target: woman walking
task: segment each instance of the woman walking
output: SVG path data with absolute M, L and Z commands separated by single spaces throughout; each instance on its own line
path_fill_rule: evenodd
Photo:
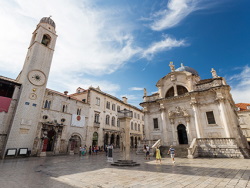
M 157 147 L 156 150 L 156 163 L 157 163 L 159 159 L 160 163 L 161 165 L 161 156 L 159 147 Z

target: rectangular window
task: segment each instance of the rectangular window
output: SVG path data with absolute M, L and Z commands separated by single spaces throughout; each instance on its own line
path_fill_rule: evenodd
M 115 104 L 112 104 L 112 110 L 115 111 Z
M 120 106 L 117 106 L 117 110 L 119 113 L 120 109 Z
M 100 106 L 100 98 L 96 97 L 96 105 Z
M 158 125 L 158 118 L 155 118 L 153 119 L 154 129 L 158 129 L 159 128 Z
M 106 108 L 109 109 L 110 109 L 110 102 L 107 102 L 106 104 Z
M 214 116 L 213 111 L 208 111 L 210 112 L 206 112 L 208 124 L 216 124 Z
M 95 113 L 95 117 L 94 121 L 95 123 L 99 123 L 99 113 Z

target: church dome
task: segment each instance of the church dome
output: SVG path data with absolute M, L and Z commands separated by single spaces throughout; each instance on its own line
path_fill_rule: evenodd
M 54 27 L 55 29 L 56 25 L 55 27 L 55 22 L 49 17 L 43 17 L 40 21 L 40 23 L 47 23 Z
M 186 71 L 198 76 L 199 75 L 197 71 L 194 69 L 190 67 L 186 66 L 185 67 L 182 63 L 181 65 L 182 66 L 178 68 L 174 71 Z

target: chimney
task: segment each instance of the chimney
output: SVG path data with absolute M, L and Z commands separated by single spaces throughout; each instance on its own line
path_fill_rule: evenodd
M 123 102 L 127 104 L 127 97 L 122 97 Z
M 64 94 L 67 95 L 68 93 L 68 91 L 64 91 Z

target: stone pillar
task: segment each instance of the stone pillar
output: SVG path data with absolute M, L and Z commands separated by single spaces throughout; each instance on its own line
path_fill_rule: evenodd
M 166 111 L 165 108 L 163 104 L 160 104 L 161 117 L 162 123 L 162 128 L 163 134 L 161 138 L 163 141 L 163 145 L 168 145 L 167 137 L 168 137 L 167 133 L 166 118 L 166 113 L 165 115 Z
M 54 148 L 55 146 L 54 152 L 55 154 L 59 154 L 60 147 L 61 135 L 57 133 L 57 136 L 55 141 L 55 145 Z
M 177 87 L 175 83 L 173 84 L 174 90 L 174 96 L 178 96 L 177 89 Z
M 228 139 L 229 138 L 231 137 L 229 125 L 227 114 L 224 102 L 224 98 L 223 97 L 215 99 L 217 100 L 219 104 L 220 114 L 223 124 L 223 125 L 225 129 L 225 135 Z
M 125 147 L 125 152 L 123 154 L 124 160 L 130 160 L 130 122 L 132 118 L 133 117 L 122 117 L 124 118 L 120 118 L 121 127 L 124 129 L 123 143 L 123 147 Z
M 174 125 L 174 119 L 171 118 L 170 120 L 171 124 L 172 132 L 173 142 L 172 140 L 172 145 L 176 146 L 177 144 L 176 131 Z
M 200 115 L 198 107 L 198 103 L 195 101 L 196 102 L 191 102 L 192 107 L 194 112 L 194 117 L 196 130 L 197 138 L 202 138 L 203 135 L 202 134 L 200 119 Z
M 192 137 L 193 138 L 191 129 L 190 125 L 190 121 L 189 117 L 186 117 L 185 121 L 186 119 L 186 123 L 187 127 L 186 125 L 187 130 L 188 142 L 189 143 L 193 142 L 192 141 Z

